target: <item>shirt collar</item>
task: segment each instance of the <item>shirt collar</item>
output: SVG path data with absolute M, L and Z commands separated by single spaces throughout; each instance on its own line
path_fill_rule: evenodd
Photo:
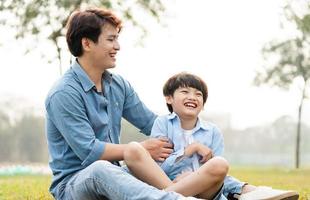
M 193 130 L 195 132 L 200 129 L 202 129 L 206 131 L 208 130 L 205 124 L 201 122 L 200 118 L 198 116 L 198 120 L 196 124 L 196 125 Z M 179 116 L 174 112 L 168 115 L 168 119 L 171 120 L 176 119 L 180 122 Z
M 95 87 L 95 85 L 93 81 L 92 81 L 84 70 L 80 65 L 77 60 L 76 58 L 73 62 L 72 67 L 72 69 L 77 76 L 80 81 L 85 92 L 87 92 L 93 88 Z M 112 74 L 106 70 L 103 75 L 103 79 L 107 80 L 110 83 L 112 80 Z

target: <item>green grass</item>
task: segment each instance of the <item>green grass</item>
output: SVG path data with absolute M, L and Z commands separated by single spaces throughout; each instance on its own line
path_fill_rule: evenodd
M 44 176 L 34 175 L 30 176 L 26 175 L 20 175 L 16 176 L 0 176 L 0 200 L 51 200 L 53 199 L 51 195 L 49 194 L 48 190 L 51 180 L 50 176 Z
M 271 168 L 266 168 L 262 167 L 262 168 L 255 167 L 251 168 L 247 167 L 248 168 L 240 167 L 232 167 L 230 170 L 230 175 L 232 175 L 243 181 L 247 182 L 254 185 L 259 185 L 270 186 L 276 189 L 294 190 L 298 192 L 300 196 L 299 200 L 310 200 L 310 168 L 305 169 L 291 170 L 287 169 Z
M 291 170 L 285 169 L 260 168 L 256 167 L 251 168 L 237 167 L 232 167 L 230 170 L 230 175 L 237 177 L 241 180 L 248 182 L 255 185 L 262 185 L 271 186 L 275 188 L 282 189 L 286 189 L 295 190 L 299 192 L 300 196 L 300 200 L 310 200 L 310 169 Z M 49 176 L 25 176 L 19 175 L 17 176 L 0 176 L 0 200 L 4 199 L 7 200 L 17 200 L 21 199 L 26 200 L 48 200 L 52 198 L 48 192 L 48 189 L 51 179 Z

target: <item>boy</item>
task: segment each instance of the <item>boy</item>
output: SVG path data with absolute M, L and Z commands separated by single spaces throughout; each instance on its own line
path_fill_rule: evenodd
M 194 75 L 187 73 L 180 73 L 171 77 L 164 85 L 163 92 L 166 99 L 167 106 L 171 114 L 159 117 L 155 121 L 153 125 L 151 136 L 156 138 L 164 137 L 169 139 L 174 145 L 174 152 L 159 165 L 169 178 L 165 179 L 163 174 L 149 163 L 150 157 L 145 153 L 140 152 L 141 148 L 136 148 L 140 145 L 132 145 L 131 153 L 141 154 L 138 162 L 134 162 L 132 156 L 124 156 L 125 161 L 134 175 L 154 186 L 166 188 L 178 183 L 185 179 L 189 182 L 194 180 L 196 176 L 208 163 L 222 155 L 224 148 L 223 138 L 218 128 L 214 124 L 204 122 L 197 117 L 203 108 L 208 96 L 207 86 L 202 79 Z M 234 199 L 233 194 L 243 194 L 239 199 L 298 199 L 298 194 L 290 191 L 273 190 L 269 188 L 256 187 L 242 182 L 230 176 L 226 176 L 223 189 L 219 187 L 215 196 L 208 194 L 209 188 L 204 188 L 206 189 L 197 193 L 197 188 L 203 181 L 192 185 L 188 184 L 186 189 L 183 195 L 196 195 L 200 198 L 216 199 L 220 198 L 226 199 L 221 194 L 222 192 L 231 199 Z M 162 185 L 157 183 L 155 176 L 159 181 L 162 180 Z M 154 173 L 150 175 L 147 169 L 151 169 Z M 139 165 L 139 160 L 144 162 Z

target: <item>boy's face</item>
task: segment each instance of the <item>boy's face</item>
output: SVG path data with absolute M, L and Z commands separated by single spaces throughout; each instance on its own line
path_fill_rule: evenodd
M 200 113 L 203 108 L 203 96 L 202 92 L 194 88 L 190 87 L 180 87 L 174 92 L 173 96 L 167 96 L 166 98 L 166 102 L 167 104 L 171 104 L 172 107 L 174 112 L 181 118 L 197 118 L 199 113 Z

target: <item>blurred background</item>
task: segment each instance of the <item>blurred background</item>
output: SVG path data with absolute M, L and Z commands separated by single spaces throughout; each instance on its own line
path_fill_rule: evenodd
M 125 21 L 119 40 L 122 49 L 117 56 L 117 67 L 111 71 L 121 75 L 131 82 L 141 99 L 157 114 L 168 114 L 162 92 L 162 86 L 171 75 L 183 71 L 194 73 L 206 80 L 209 90 L 209 97 L 201 117 L 218 125 L 224 135 L 225 141 L 225 156 L 232 165 L 253 166 L 273 166 L 293 168 L 310 167 L 310 103 L 309 99 L 310 57 L 310 12 L 308 0 L 237 0 L 233 1 L 225 0 L 210 1 L 200 0 L 173 0 L 169 1 L 151 0 L 106 1 L 86 0 L 59 1 L 55 0 L 46 1 L 40 0 L 1 0 L 0 5 L 0 58 L 0 165 L 24 164 L 29 165 L 39 164 L 48 165 L 48 155 L 45 137 L 44 122 L 44 102 L 46 94 L 56 80 L 69 68 L 71 57 L 65 42 L 63 26 L 69 14 L 76 8 L 91 5 L 103 5 L 112 9 Z M 145 139 L 134 127 L 123 120 L 122 133 L 122 142 Z

